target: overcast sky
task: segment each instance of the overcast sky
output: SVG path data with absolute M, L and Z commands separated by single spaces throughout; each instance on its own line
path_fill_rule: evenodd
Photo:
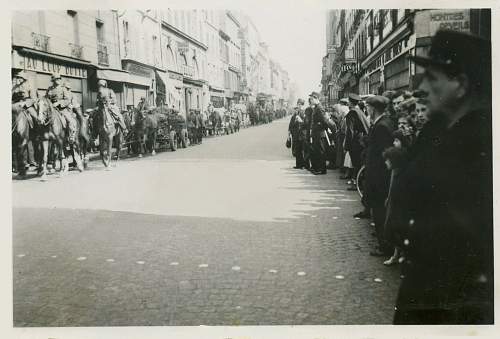
M 286 7 L 279 8 L 266 8 L 244 9 L 244 12 L 250 16 L 259 30 L 262 39 L 269 44 L 270 56 L 276 61 L 289 73 L 291 80 L 297 83 L 300 91 L 299 97 L 305 98 L 312 91 L 320 91 L 322 58 L 326 53 L 326 46 L 325 27 L 326 13 L 323 9 L 313 8 L 316 6 Z

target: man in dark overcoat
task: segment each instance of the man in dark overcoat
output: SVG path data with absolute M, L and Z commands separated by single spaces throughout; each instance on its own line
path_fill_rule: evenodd
M 292 140 L 292 152 L 296 160 L 295 169 L 303 169 L 305 165 L 303 158 L 303 145 L 304 141 L 303 139 L 302 130 L 304 122 L 304 112 L 302 108 L 305 102 L 301 99 L 297 99 L 297 106 L 290 120 L 289 127 L 289 132 L 291 136 Z
M 302 150 L 303 148 L 303 152 L 304 168 L 307 169 L 311 169 L 311 164 L 312 166 L 311 159 L 312 146 L 311 135 L 311 124 L 313 109 L 313 105 L 310 97 L 309 99 L 309 106 L 305 109 L 304 116 L 304 122 L 302 126 L 303 145 Z
M 372 124 L 369 132 L 365 163 L 365 191 L 364 202 L 371 211 L 379 246 L 378 250 L 370 253 L 371 255 L 382 256 L 391 250 L 388 246 L 384 238 L 384 225 L 386 208 L 385 203 L 388 195 L 389 187 L 390 173 L 385 164 L 382 153 L 393 144 L 393 138 L 392 134 L 395 129 L 391 119 L 385 112 L 390 100 L 385 97 L 377 95 L 367 98 L 366 105 Z
M 465 33 L 441 30 L 433 37 L 428 57 L 412 57 L 415 63 L 426 68 L 419 88 L 427 93 L 425 100 L 429 110 L 429 122 L 434 122 L 433 135 L 423 144 L 403 174 L 403 181 L 406 189 L 408 230 L 402 246 L 407 258 L 403 263 L 403 278 L 398 295 L 394 324 L 494 324 L 493 267 L 493 216 L 491 106 L 491 42 Z
M 309 95 L 312 100 L 312 107 L 313 107 L 311 119 L 312 156 L 311 156 L 313 169 L 312 173 L 316 175 L 322 175 L 327 173 L 326 162 L 327 151 L 331 143 L 328 137 L 326 130 L 329 128 L 334 128 L 335 124 L 327 115 L 320 103 L 319 97 L 319 93 L 313 92 Z

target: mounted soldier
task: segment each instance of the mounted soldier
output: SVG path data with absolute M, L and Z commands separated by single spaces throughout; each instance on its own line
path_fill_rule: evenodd
M 107 81 L 102 79 L 98 81 L 98 88 L 99 86 L 97 97 L 97 101 L 98 107 L 106 107 L 110 112 L 113 117 L 119 125 L 125 135 L 127 133 L 127 129 L 122 115 L 120 111 L 119 107 L 116 102 L 116 96 L 113 90 L 107 87 Z
M 24 71 L 21 71 L 14 75 L 12 91 L 12 108 L 17 110 L 18 109 L 26 109 L 31 117 L 36 118 L 36 112 L 33 107 L 34 101 L 37 97 L 36 92 L 33 91 L 27 79 L 26 75 Z
M 61 114 L 65 120 L 66 126 L 65 126 L 68 132 L 68 139 L 71 144 L 76 140 L 77 130 L 77 124 L 72 112 L 71 99 L 71 94 L 63 84 L 62 79 L 59 73 L 53 73 L 51 77 L 52 85 L 47 89 L 46 93 L 46 97 L 51 101 L 53 105 Z
M 67 81 L 64 85 L 68 93 L 68 99 L 69 103 L 68 108 L 74 113 L 75 113 L 81 124 L 82 122 L 83 124 L 81 105 L 77 100 L 73 94 L 71 90 L 71 86 Z
M 30 147 L 29 144 L 31 138 L 30 131 L 33 127 L 33 121 L 37 119 L 37 113 L 33 105 L 36 98 L 36 93 L 32 89 L 23 70 L 13 76 L 12 93 L 12 119 L 13 143 L 12 145 L 18 161 L 12 161 L 17 163 L 16 168 L 19 172 L 21 178 L 26 174 L 26 168 L 25 158 L 27 154 L 30 161 L 34 161 L 34 156 L 31 155 L 32 148 L 26 155 L 26 146 Z

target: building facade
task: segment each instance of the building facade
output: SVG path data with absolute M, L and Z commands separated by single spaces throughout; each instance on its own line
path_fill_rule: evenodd
M 12 73 L 24 70 L 32 87 L 37 90 L 38 95 L 44 95 L 51 83 L 50 74 L 58 71 L 85 109 L 95 107 L 97 95 L 97 81 L 104 78 L 117 95 L 118 103 L 123 111 L 136 106 L 142 98 L 146 98 L 151 106 L 165 105 L 176 108 L 186 116 L 191 109 L 206 110 L 210 103 L 216 107 L 229 107 L 234 103 L 255 102 L 259 94 L 266 98 L 274 98 L 274 102 L 287 102 L 289 95 L 288 89 L 290 80 L 286 71 L 276 62 L 271 60 L 267 46 L 251 19 L 243 13 L 224 10 L 181 10 L 168 8 L 164 10 L 104 10 L 14 11 L 12 18 Z
M 429 10 L 407 9 L 389 9 L 379 10 L 371 9 L 369 10 L 342 10 L 330 11 L 327 15 L 327 55 L 323 58 L 322 81 L 322 91 L 330 104 L 351 93 L 368 94 L 379 94 L 387 90 L 411 90 L 416 88 L 421 80 L 423 69 L 416 67 L 407 58 L 412 55 L 426 55 L 429 49 L 431 38 L 439 28 L 445 28 L 478 34 L 491 39 L 491 11 L 486 9 L 435 9 Z

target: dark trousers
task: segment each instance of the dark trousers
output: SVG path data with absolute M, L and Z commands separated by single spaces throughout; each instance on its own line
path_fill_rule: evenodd
M 307 139 L 303 141 L 302 149 L 303 151 L 303 156 L 304 166 L 307 170 L 308 169 L 311 167 L 311 144 L 310 144 L 308 139 L 306 138 Z
M 311 158 L 311 162 L 313 170 L 318 171 L 326 171 L 326 157 L 328 145 L 326 139 L 322 137 L 313 137 L 312 150 Z
M 296 164 L 295 166 L 299 168 L 305 167 L 305 162 L 303 156 L 303 141 L 297 138 L 292 138 L 292 150 L 294 155 L 296 159 Z

